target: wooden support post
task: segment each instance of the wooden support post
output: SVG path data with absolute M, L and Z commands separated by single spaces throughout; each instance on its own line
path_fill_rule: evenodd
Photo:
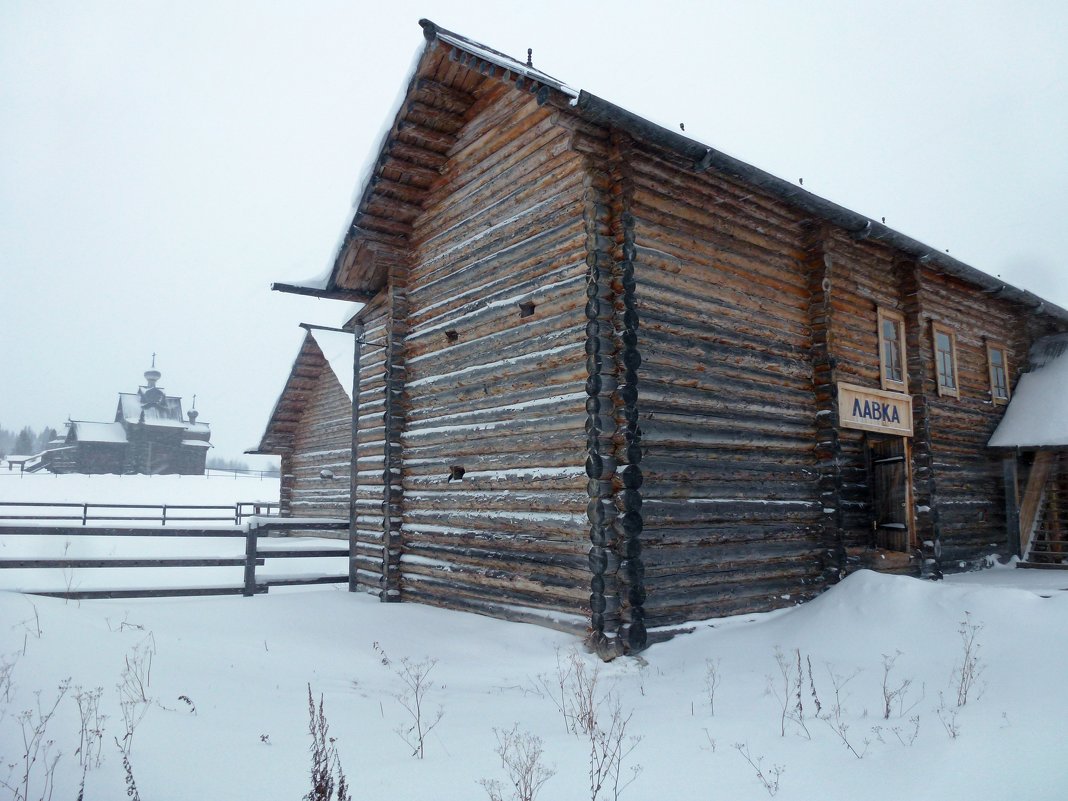
M 843 538 L 843 505 L 842 448 L 839 432 L 839 413 L 837 399 L 837 360 L 833 338 L 835 309 L 831 300 L 834 282 L 838 277 L 831 245 L 830 229 L 826 224 L 811 222 L 804 226 L 805 263 L 808 274 L 809 305 L 807 310 L 812 333 L 811 359 L 816 413 L 814 450 L 818 480 L 817 491 L 822 511 L 818 526 L 822 542 L 821 555 L 823 581 L 834 584 L 844 576 L 846 567 L 845 544 Z
M 256 586 L 255 570 L 256 566 L 256 557 L 258 541 L 258 533 L 253 524 L 250 524 L 249 529 L 246 535 L 246 549 L 244 569 L 244 585 L 243 596 L 249 597 L 255 594 Z
M 1046 497 L 1054 461 L 1054 453 L 1050 451 L 1039 451 L 1035 455 L 1028 477 L 1019 511 L 1019 553 L 1022 558 L 1027 559 L 1039 526 L 1042 510 Z
M 167 505 L 165 504 L 161 506 L 162 511 L 161 518 L 161 525 L 165 526 L 167 521 Z
M 357 509 L 356 505 L 358 485 L 358 438 L 360 375 L 360 350 L 364 329 L 363 324 L 358 324 L 353 328 L 354 347 L 351 423 L 349 528 L 349 555 L 348 586 L 349 592 L 355 592 L 357 588 Z
M 1018 476 L 1017 469 L 1017 457 L 1015 453 L 1003 459 L 1003 471 L 1005 491 L 1005 512 L 1007 536 L 1007 544 L 1009 553 L 1018 556 L 1022 556 Z
M 912 260 L 898 263 L 895 267 L 900 277 L 900 292 L 905 328 L 908 385 L 913 388 L 913 408 L 914 430 L 910 444 L 908 482 L 909 508 L 908 523 L 910 535 L 908 547 L 924 549 L 923 542 L 935 542 L 933 573 L 940 577 L 941 534 L 936 471 L 932 438 L 932 411 L 927 393 L 923 389 L 927 376 L 934 373 L 932 362 L 932 344 L 928 338 L 930 327 L 924 306 L 925 288 L 921 266 Z M 924 574 L 929 570 L 930 563 L 925 563 Z

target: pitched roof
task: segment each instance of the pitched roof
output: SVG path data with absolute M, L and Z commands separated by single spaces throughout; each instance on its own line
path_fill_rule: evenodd
M 1033 369 L 1022 375 L 1001 421 L 988 443 L 990 447 L 1029 449 L 1047 447 L 1068 447 L 1068 342 L 1068 334 L 1059 334 L 1041 339 L 1032 347 L 1029 359 Z
M 304 325 L 306 333 L 283 388 L 276 402 L 258 445 L 245 452 L 252 454 L 280 454 L 292 448 L 294 436 L 307 403 L 311 398 L 324 370 L 339 383 L 351 402 L 355 340 L 353 333 L 328 330 Z
M 420 213 L 422 199 L 434 183 L 473 106 L 501 88 L 530 93 L 541 103 L 668 149 L 691 162 L 694 172 L 713 170 L 763 190 L 805 212 L 850 232 L 855 238 L 882 242 L 944 273 L 960 278 L 993 295 L 1028 305 L 1063 322 L 1068 322 L 1068 310 L 1006 283 L 865 216 L 849 210 L 695 140 L 662 127 L 590 93 L 572 89 L 559 80 L 498 51 L 444 29 L 427 20 L 420 20 L 426 42 L 395 116 L 365 179 L 350 225 L 345 229 L 328 275 L 306 287 L 276 284 L 275 288 L 328 297 L 369 300 L 385 283 L 389 265 L 403 259 L 412 223 Z
M 125 429 L 120 422 L 71 421 L 71 428 L 76 439 L 81 442 L 124 444 L 128 441 Z
M 147 426 L 163 428 L 181 428 L 188 432 L 206 438 L 210 435 L 210 427 L 207 423 L 197 422 L 193 423 L 185 419 L 182 408 L 181 398 L 177 396 L 164 396 L 161 403 L 143 405 L 143 390 L 136 393 L 119 393 L 119 403 L 115 420 L 124 420 L 130 424 L 142 423 Z

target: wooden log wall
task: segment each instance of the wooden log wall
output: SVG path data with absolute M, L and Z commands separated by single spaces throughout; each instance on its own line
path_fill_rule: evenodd
M 1006 407 L 992 402 L 987 353 L 987 341 L 999 342 L 1007 348 L 1012 388 L 1026 364 L 1029 342 L 1028 310 L 1014 304 L 995 299 L 959 280 L 924 269 L 920 271 L 920 291 L 924 302 L 920 346 L 927 354 L 932 352 L 931 322 L 939 322 L 955 332 L 959 398 L 938 395 L 933 363 L 923 376 L 923 391 L 930 414 L 931 465 L 938 493 L 932 504 L 938 511 L 938 526 L 944 561 L 948 567 L 969 566 L 984 554 L 1006 552 L 1005 491 L 1001 455 L 985 448 Z
M 317 347 L 311 344 L 311 352 L 300 354 L 307 367 L 317 374 L 308 392 L 300 422 L 294 432 L 292 449 L 283 459 L 283 491 L 281 497 L 285 514 L 294 517 L 319 517 L 344 519 L 348 517 L 351 425 L 351 408 L 347 394 Z M 341 533 L 330 532 L 326 536 L 345 536 Z M 324 470 L 333 477 L 323 477 Z M 314 536 L 323 536 L 323 532 L 315 532 Z
M 638 414 L 641 426 L 643 519 L 642 552 L 645 563 L 645 615 L 648 626 L 667 625 L 708 616 L 776 607 L 814 593 L 821 565 L 821 510 L 814 452 L 816 412 L 811 363 L 810 296 L 800 216 L 778 202 L 718 175 L 702 174 L 664 154 L 637 146 L 627 160 L 631 174 L 636 308 L 641 365 L 638 374 Z
M 356 436 L 357 491 L 353 500 L 356 522 L 355 554 L 353 558 L 357 582 L 360 587 L 385 599 L 388 589 L 384 580 L 384 566 L 387 562 L 386 532 L 388 528 L 383 502 L 387 485 L 387 474 L 385 436 L 387 371 L 386 367 L 390 304 L 390 294 L 387 288 L 361 310 L 357 318 L 364 327 L 363 342 L 360 346 L 359 418 Z
M 288 517 L 292 516 L 291 505 L 293 485 L 293 472 L 291 452 L 287 451 L 283 451 L 280 455 L 280 480 L 279 503 L 279 512 L 280 516 Z
M 897 267 L 906 337 L 906 353 L 904 357 L 913 401 L 913 436 L 910 443 L 912 504 L 912 524 L 911 541 L 922 555 L 921 562 L 898 563 L 907 572 L 919 571 L 935 577 L 941 573 L 935 545 L 940 539 L 940 506 L 938 502 L 938 483 L 934 462 L 935 458 L 928 376 L 934 376 L 936 368 L 930 326 L 925 308 L 922 269 L 917 262 L 899 261 Z
M 842 474 L 843 464 L 837 403 L 837 362 L 833 352 L 834 311 L 831 296 L 836 271 L 833 250 L 829 245 L 829 225 L 813 221 L 804 223 L 802 227 L 805 252 L 805 267 L 808 273 L 809 317 L 814 398 L 816 411 L 815 426 L 816 430 L 815 455 L 819 497 L 822 550 L 821 565 L 824 581 L 835 582 L 843 575 L 846 562 L 845 543 L 842 537 Z
M 831 254 L 833 265 L 829 304 L 833 312 L 831 341 L 837 381 L 875 388 L 880 388 L 879 341 L 877 335 L 876 313 L 879 307 L 904 313 L 904 304 L 893 252 L 870 243 L 855 240 L 845 232 L 830 228 L 824 246 Z M 839 427 L 841 455 L 841 535 L 846 548 L 867 548 L 873 542 L 871 498 L 865 455 L 866 435 L 861 431 Z
M 1024 312 L 886 248 L 812 219 L 762 190 L 720 173 L 702 173 L 677 153 L 595 124 L 547 88 L 535 100 L 536 83 L 436 39 L 428 47 L 354 219 L 357 245 L 346 253 L 341 283 L 384 288 L 360 315 L 366 327 L 357 440 L 357 538 L 360 580 L 386 599 L 398 598 L 575 628 L 606 656 L 645 646 L 648 628 L 803 601 L 843 574 L 847 549 L 872 543 L 865 434 L 839 427 L 835 402 L 838 381 L 879 387 L 878 308 L 903 314 L 917 430 L 911 453 L 917 540 L 943 537 L 951 556 L 972 552 L 999 527 L 999 465 L 982 452 L 999 412 L 989 400 L 984 340 L 993 337 L 1008 346 L 1014 378 L 1036 328 Z M 936 397 L 930 321 L 950 323 L 957 330 L 963 403 Z
M 616 135 L 612 137 L 608 172 L 611 180 L 611 241 L 615 248 L 615 261 L 612 273 L 613 304 L 612 317 L 617 343 L 615 348 L 614 441 L 613 466 L 618 465 L 614 500 L 617 512 L 613 525 L 615 559 L 607 564 L 615 570 L 605 572 L 614 578 L 612 589 L 618 610 L 619 622 L 614 632 L 619 646 L 634 651 L 644 649 L 648 638 L 645 608 L 647 597 L 645 577 L 643 498 L 640 491 L 644 481 L 641 463 L 643 436 L 639 408 L 640 328 L 637 289 L 635 228 L 633 210 L 633 177 L 630 165 L 632 142 L 628 137 Z M 606 254 L 594 249 L 601 239 L 597 218 L 588 212 L 589 249 L 599 263 Z M 590 478 L 604 479 L 604 474 L 599 476 L 587 468 Z M 593 284 L 592 273 L 587 295 Z M 598 342 L 605 332 L 598 332 Z
M 833 357 L 838 380 L 875 388 L 880 386 L 877 316 L 879 307 L 903 314 L 905 325 L 909 394 L 913 396 L 914 436 L 910 439 L 914 526 L 910 547 L 929 553 L 924 544 L 941 540 L 942 560 L 948 568 L 968 566 L 985 553 L 1005 551 L 1004 483 L 1000 456 L 985 447 L 1005 408 L 991 401 L 986 341 L 998 341 L 1008 348 L 1012 385 L 1025 365 L 1029 338 L 1046 332 L 1036 330 L 1025 307 L 991 297 L 978 288 L 902 257 L 879 243 L 858 240 L 841 231 L 831 232 L 826 248 L 834 250 L 835 272 L 831 293 Z M 870 548 L 872 511 L 864 455 L 865 433 L 841 428 L 843 539 L 853 549 Z M 931 325 L 937 322 L 955 331 L 960 398 L 938 395 Z M 922 562 L 901 563 L 901 569 L 915 572 Z
M 408 329 L 405 343 L 406 417 L 401 443 L 403 470 L 401 598 L 504 616 L 538 618 L 585 631 L 589 616 L 584 429 L 586 232 L 582 217 L 583 175 L 580 158 L 569 149 L 568 132 L 554 125 L 550 110 L 539 108 L 532 95 L 488 79 L 482 86 L 459 85 L 480 97 L 468 111 L 438 181 L 423 200 L 424 212 L 413 221 L 411 266 L 407 278 Z

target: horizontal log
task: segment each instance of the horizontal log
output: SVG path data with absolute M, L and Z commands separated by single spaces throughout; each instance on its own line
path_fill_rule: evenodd
M 114 568 L 137 567 L 220 567 L 243 566 L 247 561 L 243 558 L 161 558 L 127 559 L 106 558 L 102 559 L 72 558 L 61 559 L 0 559 L 0 569 L 11 568 Z M 255 564 L 264 565 L 264 559 L 258 558 Z
M 347 583 L 349 579 L 348 574 L 343 575 L 334 575 L 314 577 L 271 578 L 264 581 L 263 586 L 267 587 L 288 586 L 297 586 L 327 584 L 343 584 Z
M 265 550 L 257 551 L 256 558 L 313 558 L 347 556 L 350 554 L 348 549 L 335 548 L 331 549 L 303 549 L 281 550 Z
M 152 528 L 136 527 L 126 528 L 58 525 L 60 526 L 0 526 L 0 535 L 29 535 L 78 537 L 85 536 L 154 537 L 193 537 L 246 538 L 246 533 L 240 529 L 218 528 Z
M 244 585 L 239 587 L 178 588 L 170 589 L 153 588 L 114 590 L 39 591 L 22 591 L 26 594 L 77 600 L 176 597 L 192 597 L 230 595 L 242 595 L 245 591 Z M 263 584 L 256 584 L 255 594 L 267 593 L 267 586 Z

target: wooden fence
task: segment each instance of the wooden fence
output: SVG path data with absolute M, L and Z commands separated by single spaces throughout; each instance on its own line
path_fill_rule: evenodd
M 346 583 L 350 580 L 347 565 L 344 575 L 332 574 L 312 577 L 266 578 L 257 579 L 256 568 L 264 565 L 267 559 L 332 558 L 349 557 L 348 548 L 286 549 L 260 549 L 259 539 L 274 532 L 301 531 L 335 531 L 348 529 L 348 522 L 340 520 L 305 520 L 272 518 L 267 521 L 250 520 L 247 530 L 226 528 L 88 528 L 65 526 L 1 526 L 0 535 L 39 536 L 68 536 L 241 538 L 245 539 L 245 557 L 146 558 L 100 559 L 76 558 L 44 559 L 0 559 L 0 569 L 35 569 L 189 567 L 244 567 L 243 583 L 238 586 L 86 590 L 44 591 L 23 590 L 28 594 L 75 599 L 128 598 L 227 595 L 239 594 L 249 596 L 268 592 L 270 587 Z
M 47 502 L 6 501 L 0 503 L 0 521 L 10 520 L 21 521 L 79 521 L 82 526 L 98 521 L 129 521 L 138 522 L 157 521 L 165 527 L 169 522 L 226 523 L 241 525 L 244 519 L 256 516 L 269 515 L 278 510 L 278 503 L 262 501 L 238 502 L 232 505 L 115 504 Z M 34 514 L 2 514 L 6 509 L 33 508 Z M 104 514 L 96 510 L 113 510 L 113 514 Z M 154 514 L 135 514 L 153 509 Z

